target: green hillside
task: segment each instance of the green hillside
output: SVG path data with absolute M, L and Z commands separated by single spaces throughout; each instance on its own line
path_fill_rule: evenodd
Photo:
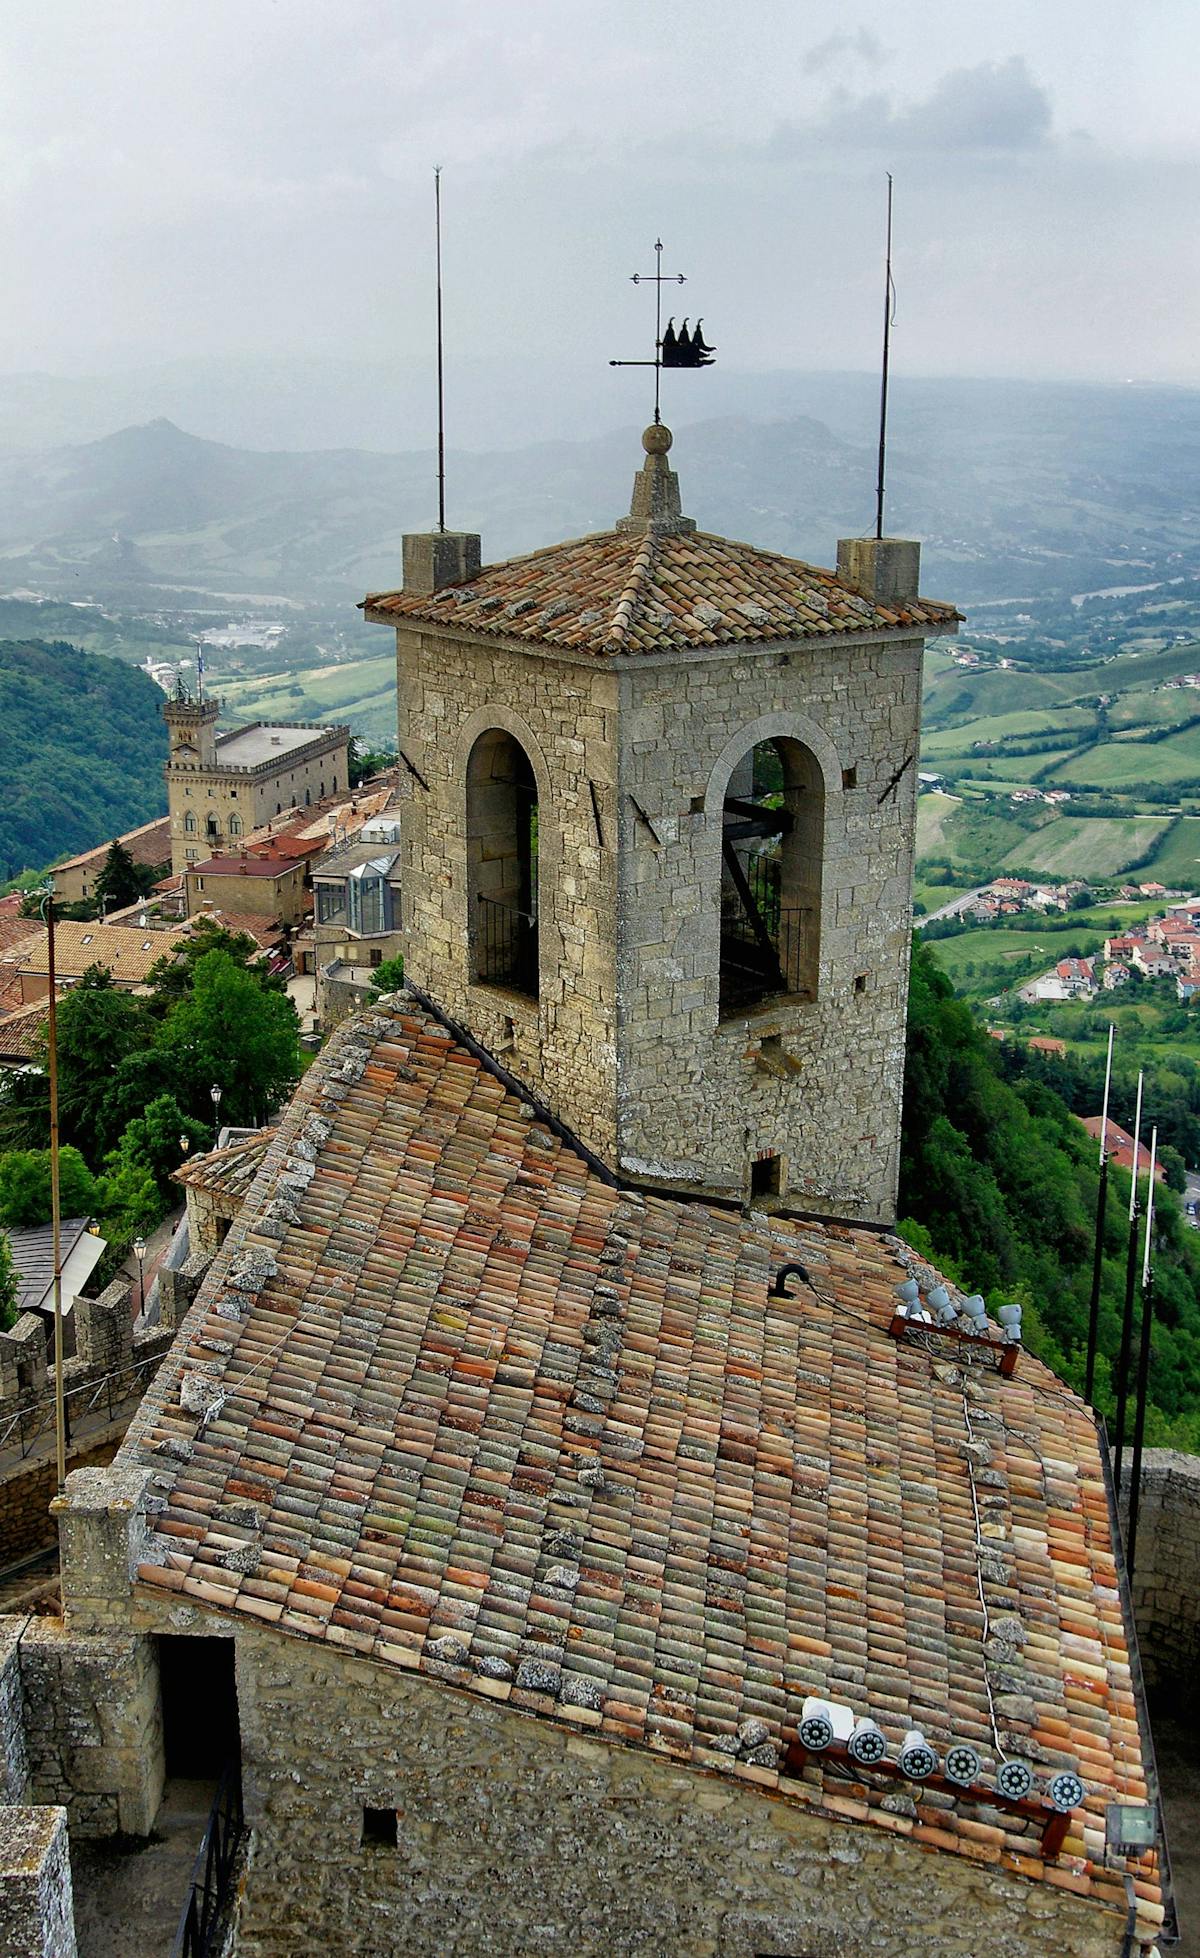
M 1016 1042 L 994 1043 L 954 994 L 942 963 L 950 943 L 916 946 L 910 997 L 900 1197 L 906 1236 L 967 1286 L 988 1293 L 990 1305 L 1016 1295 L 1026 1306 L 1027 1343 L 1077 1389 L 1082 1386 L 1098 1175 L 1094 1146 L 1071 1113 L 1095 1107 L 1103 1071 L 1102 1059 L 1060 1061 L 1033 1053 Z M 1186 1227 L 1174 1192 L 1164 1188 L 1156 1199 L 1155 1324 L 1151 1357 L 1149 1439 L 1193 1451 L 1200 1443 L 1200 1233 Z M 1112 1416 L 1112 1362 L 1119 1349 L 1129 1178 L 1114 1171 L 1115 1199 L 1108 1204 L 1102 1276 L 1097 1405 Z M 1123 1082 L 1117 1112 L 1126 1119 L 1127 1084 Z M 1157 1116 L 1162 1083 L 1154 1081 L 1150 1094 Z
M 166 731 L 160 715 L 162 693 L 148 678 L 125 663 L 81 651 L 65 643 L 0 641 L 0 881 L 86 848 L 161 814 L 166 806 L 162 767 L 166 752 Z

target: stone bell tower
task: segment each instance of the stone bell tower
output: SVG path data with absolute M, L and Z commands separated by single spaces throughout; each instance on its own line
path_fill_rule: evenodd
M 475 536 L 406 537 L 404 589 L 365 600 L 366 617 L 397 628 L 400 756 L 409 799 L 403 829 L 407 975 L 465 1027 L 621 1177 L 647 1185 L 878 1222 L 892 1218 L 897 1182 L 923 639 L 955 628 L 954 608 L 917 596 L 918 545 L 902 539 L 844 541 L 836 574 L 703 532 L 683 512 L 667 428 L 649 427 L 629 513 L 611 530 L 483 569 Z

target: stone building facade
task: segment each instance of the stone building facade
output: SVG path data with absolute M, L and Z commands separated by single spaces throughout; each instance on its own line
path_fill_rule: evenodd
M 305 863 L 292 857 L 285 848 L 279 852 L 235 850 L 226 855 L 210 857 L 187 868 L 184 879 L 188 917 L 208 908 L 294 927 L 302 921 L 308 909 Z
M 348 788 L 349 729 L 343 725 L 323 728 L 299 723 L 259 723 L 217 735 L 220 702 L 170 699 L 163 706 L 170 746 L 165 767 L 169 809 L 172 870 L 176 876 L 220 850 L 236 849 L 242 839 L 279 816 Z
M 443 591 L 410 538 L 405 592 L 368 599 L 367 617 L 397 627 L 399 738 L 407 795 L 403 828 L 406 973 L 498 1055 L 616 1171 L 667 1188 L 780 1198 L 813 1213 L 883 1221 L 895 1214 L 922 659 L 925 635 L 953 629 L 955 613 L 917 597 L 917 546 L 889 540 L 845 544 L 839 579 L 696 531 L 681 511 L 661 429 L 647 431 L 648 459 L 618 530 L 470 576 L 444 551 L 459 581 Z M 770 795 L 755 797 L 754 758 L 768 754 L 787 827 L 778 857 L 744 856 L 741 871 L 774 870 L 768 933 L 781 967 L 774 984 L 726 996 L 732 893 L 726 878 L 739 809 L 770 818 Z M 537 970 L 519 983 L 487 971 L 486 930 L 517 915 Z M 522 871 L 510 844 L 514 798 L 536 804 L 536 864 Z M 466 562 L 478 562 L 477 539 L 465 539 Z

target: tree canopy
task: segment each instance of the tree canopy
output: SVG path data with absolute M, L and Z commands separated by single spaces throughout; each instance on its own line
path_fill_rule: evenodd
M 0 1225 L 7 1229 L 33 1228 L 50 1222 L 52 1207 L 50 1150 L 12 1150 L 0 1156 Z M 78 1150 L 68 1146 L 59 1151 L 60 1212 L 63 1218 L 93 1217 L 99 1201 L 96 1180 Z
M 112 842 L 93 887 L 93 893 L 98 907 L 112 912 L 134 904 L 148 892 L 154 881 L 155 874 L 153 866 L 138 865 L 119 839 Z
M 918 942 L 912 967 L 900 1189 L 903 1234 L 970 1287 L 996 1296 L 1016 1296 L 1026 1307 L 1027 1342 L 1076 1388 L 1082 1387 L 1099 1173 L 1096 1146 L 1072 1115 L 1070 1103 L 1053 1085 L 1039 1055 L 1025 1060 L 990 1039 L 955 995 L 931 948 Z M 1200 1236 L 1184 1224 L 1175 1195 L 1161 1186 L 1156 1194 L 1154 1334 L 1151 1365 L 1152 1434 L 1184 1448 L 1200 1448 Z M 1106 1216 L 1100 1324 L 1102 1407 L 1111 1365 L 1118 1355 L 1124 1289 L 1129 1178 L 1114 1167 Z

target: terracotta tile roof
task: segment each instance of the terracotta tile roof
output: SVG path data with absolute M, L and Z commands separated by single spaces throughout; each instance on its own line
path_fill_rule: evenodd
M 1133 1137 L 1109 1117 L 1106 1134 L 1106 1151 L 1111 1162 L 1124 1169 L 1132 1170 L 1135 1146 Z M 1076 1117 L 1093 1140 L 1099 1141 L 1104 1118 L 1099 1115 L 1092 1117 Z M 1146 1174 L 1149 1169 L 1151 1154 L 1148 1145 L 1139 1141 L 1137 1145 L 1138 1175 Z M 1159 1181 L 1165 1178 L 1165 1166 L 1157 1161 L 1155 1168 L 1155 1180 Z
M 4 955 L 10 947 L 26 940 L 32 928 L 31 920 L 23 916 L 20 911 L 21 895 L 15 892 L 10 897 L 0 900 L 0 958 Z
M 644 532 L 607 531 L 483 569 L 466 585 L 444 587 L 431 596 L 398 592 L 375 594 L 363 601 L 366 617 L 385 624 L 410 619 L 600 655 L 713 647 L 730 643 L 816 639 L 917 627 L 941 632 L 960 617 L 952 605 L 919 598 L 895 609 L 876 605 L 828 571 L 719 536 L 654 529 Z
M 707 1769 L 742 1775 L 769 1792 L 1118 1904 L 1123 1873 L 1103 1868 L 1104 1802 L 1144 1797 L 1139 1732 L 1097 1434 L 1082 1403 L 1026 1354 L 1012 1380 L 888 1337 L 895 1285 L 912 1253 L 866 1229 L 795 1224 L 611 1188 L 442 1028 L 401 996 L 339 1029 L 299 1087 L 244 1207 L 123 1447 L 122 1459 L 152 1464 L 161 1505 L 138 1577 L 143 1588 L 251 1618 Z M 941 1750 L 952 1736 L 1038 1764 L 1077 1767 L 1088 1789 L 1057 1862 L 1042 1861 L 1036 1827 L 985 1799 L 913 1789 L 915 1820 L 881 1806 L 886 1792 L 779 1763 L 810 1691 L 876 1717 L 894 1750 L 914 1724 Z M 793 1298 L 771 1297 L 772 1274 L 796 1257 L 812 1276 Z M 1151 1921 L 1159 1900 L 1153 1858 L 1134 1869 Z
M 118 839 L 136 864 L 156 867 L 171 860 L 171 828 L 168 814 L 121 835 Z M 54 866 L 56 872 L 69 869 L 101 868 L 111 845 L 111 839 Z
M 154 963 L 171 952 L 175 941 L 170 934 L 136 925 L 117 925 L 55 919 L 55 970 L 61 978 L 78 978 L 92 964 L 108 968 L 116 982 L 138 983 L 144 980 Z M 47 932 L 37 925 L 24 941 L 10 949 L 7 957 L 22 970 L 44 977 L 47 972 Z
M 300 867 L 301 859 L 292 855 L 261 852 L 223 855 L 188 865 L 185 876 L 207 875 L 211 878 L 271 878 L 286 875 Z
M 12 1063 L 33 1059 L 38 1050 L 45 1032 L 49 1013 L 49 999 L 44 999 L 0 1017 L 0 1061 Z
M 240 1202 L 248 1192 L 276 1133 L 274 1127 L 261 1130 L 250 1136 L 193 1158 L 174 1172 L 173 1180 L 187 1187 L 196 1188 Z

